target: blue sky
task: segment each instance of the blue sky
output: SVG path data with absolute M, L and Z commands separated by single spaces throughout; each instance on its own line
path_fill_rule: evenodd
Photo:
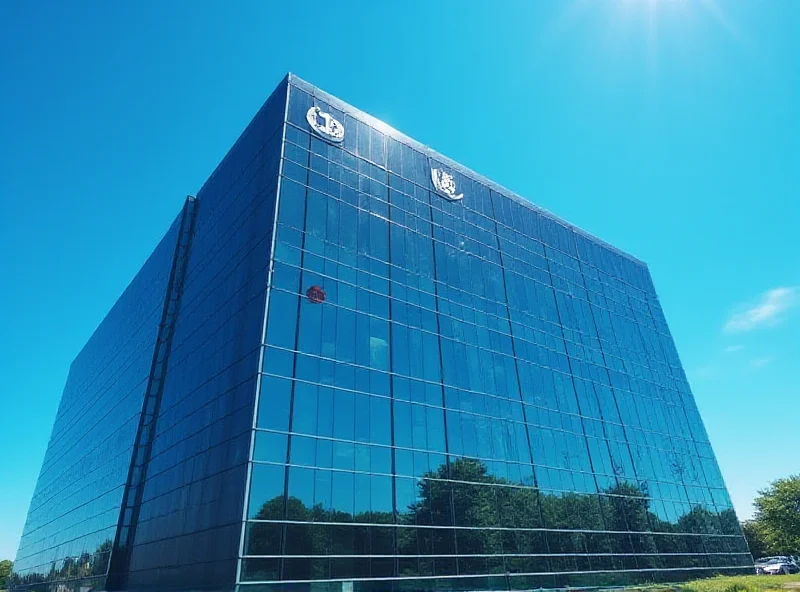
M 7 0 L 0 4 L 0 243 L 2 279 L 0 294 L 0 418 L 0 558 L 13 558 L 69 364 L 168 227 L 186 195 L 197 190 L 286 71 L 292 71 L 591 232 L 647 261 L 739 515 L 747 518 L 754 493 L 773 479 L 800 471 L 798 425 L 800 421 L 800 147 L 800 3 L 792 0 L 562 0 L 479 2 L 455 0 L 353 3 L 334 8 L 312 2 L 203 2 L 72 3 Z

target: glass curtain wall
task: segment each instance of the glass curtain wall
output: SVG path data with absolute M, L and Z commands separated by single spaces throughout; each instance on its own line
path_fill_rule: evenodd
M 745 571 L 753 565 L 645 265 L 522 201 L 297 80 L 290 91 L 263 368 L 240 582 L 275 591 L 284 582 L 328 584 L 329 589 L 496 589 L 619 584 Z M 311 133 L 306 115 L 313 105 L 345 125 L 344 141 L 337 146 Z M 450 201 L 433 190 L 431 168 L 451 174 L 462 200 Z

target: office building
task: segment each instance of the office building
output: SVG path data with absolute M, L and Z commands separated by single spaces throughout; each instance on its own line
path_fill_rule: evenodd
M 190 197 L 168 232 L 71 366 L 15 565 L 15 590 L 238 590 L 242 592 L 416 590 L 494 590 L 616 585 L 752 572 L 752 562 L 646 265 L 290 74 L 280 84 L 194 199 Z

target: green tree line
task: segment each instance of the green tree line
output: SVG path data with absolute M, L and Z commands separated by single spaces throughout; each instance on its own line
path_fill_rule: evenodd
M 742 523 L 742 529 L 754 558 L 776 555 L 800 555 L 800 475 L 793 475 L 773 482 L 766 488 L 760 491 L 754 502 L 755 512 L 753 519 Z
M 12 561 L 8 560 L 2 560 L 0 563 L 0 590 L 5 590 L 8 586 L 8 579 L 11 573 L 13 565 Z

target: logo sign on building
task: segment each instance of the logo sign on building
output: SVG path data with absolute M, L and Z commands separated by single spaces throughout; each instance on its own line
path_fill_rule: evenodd
M 457 201 L 463 199 L 463 193 L 457 193 L 454 176 L 452 174 L 448 173 L 442 169 L 432 168 L 431 173 L 432 181 L 437 193 L 443 197 L 451 201 Z
M 334 143 L 339 143 L 343 141 L 344 137 L 344 126 L 330 114 L 321 111 L 319 107 L 313 106 L 307 112 L 306 118 L 313 131 L 322 138 Z
M 322 287 L 316 285 L 312 285 L 306 292 L 306 296 L 308 300 L 312 303 L 319 304 L 325 302 L 326 298 L 326 294 Z

